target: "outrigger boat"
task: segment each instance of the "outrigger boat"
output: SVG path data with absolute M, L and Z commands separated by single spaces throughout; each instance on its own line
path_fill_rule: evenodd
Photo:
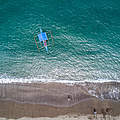
M 52 40 L 52 45 L 53 43 L 53 37 L 50 31 L 48 32 L 43 32 L 41 28 L 40 27 L 40 32 L 37 36 L 39 41 L 38 43 L 35 36 L 34 38 L 35 42 L 38 49 L 40 52 L 40 47 L 43 48 L 43 46 L 46 50 L 47 53 L 48 51 L 49 40 L 48 35 L 50 35 Z M 39 45 L 40 44 L 42 45 Z

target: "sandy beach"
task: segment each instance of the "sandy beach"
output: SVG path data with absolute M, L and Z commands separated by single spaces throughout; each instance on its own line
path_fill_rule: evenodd
M 120 113 L 120 109 L 119 92 L 119 82 L 118 84 L 114 83 L 106 83 L 102 84 L 98 83 L 86 83 L 71 85 L 73 84 L 53 83 L 12 83 L 8 84 L 1 84 L 0 87 L 0 117 L 11 119 L 9 118 L 16 119 L 27 119 L 22 117 L 29 117 L 39 119 L 43 119 L 40 117 L 44 117 L 45 120 L 49 120 L 50 118 L 54 118 L 55 120 L 59 119 L 63 119 L 60 116 L 65 117 L 66 120 L 70 117 L 69 116 L 76 118 L 74 119 L 80 119 L 79 117 L 81 116 L 81 120 L 87 115 L 86 120 L 92 118 L 89 118 L 90 114 L 93 118 L 93 109 L 95 108 L 97 112 L 97 114 L 100 114 L 100 116 L 105 116 L 107 115 L 119 117 Z M 110 99 L 111 94 L 108 94 L 110 90 L 110 88 L 116 88 L 114 89 L 118 92 L 114 92 L 114 97 L 111 97 L 114 99 Z M 104 97 L 109 98 L 109 99 L 105 99 L 101 98 Z M 73 117 L 76 116 L 78 117 Z
M 104 117 L 100 114 L 96 116 L 98 117 L 96 118 L 92 115 L 86 115 L 82 116 L 84 115 L 78 116 L 79 115 L 74 115 L 70 116 L 72 115 L 67 115 L 50 118 L 51 117 L 45 117 L 35 118 L 25 117 L 17 119 L 12 119 L 0 118 L 0 120 L 120 120 L 120 116 L 106 116 L 106 118 L 102 118 Z

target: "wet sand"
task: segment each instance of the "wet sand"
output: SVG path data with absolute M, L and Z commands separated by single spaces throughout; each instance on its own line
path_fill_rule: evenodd
M 114 100 L 107 100 L 99 99 L 92 94 L 91 93 L 91 89 L 89 88 L 94 88 L 91 86 L 98 86 L 96 90 L 97 92 L 95 93 L 100 93 L 99 89 L 101 84 L 97 85 L 92 84 L 88 86 L 88 83 L 84 84 L 69 85 L 60 83 L 23 83 L 25 84 L 17 83 L 11 84 L 1 84 L 0 87 L 0 117 L 7 118 L 13 118 L 32 117 L 53 117 L 69 115 L 78 115 L 76 116 L 86 115 L 90 114 L 93 115 L 93 109 L 95 108 L 98 114 L 109 114 L 113 116 L 119 116 L 120 114 L 120 109 L 119 93 L 117 97 L 118 97 L 116 101 Z M 110 86 L 115 87 L 119 87 L 118 83 L 117 86 L 113 83 L 109 83 L 109 85 L 108 90 Z M 107 89 L 105 86 L 105 93 L 106 93 Z M 104 93 L 103 90 L 102 88 L 102 93 Z M 103 88 L 104 88 L 104 87 L 102 84 Z

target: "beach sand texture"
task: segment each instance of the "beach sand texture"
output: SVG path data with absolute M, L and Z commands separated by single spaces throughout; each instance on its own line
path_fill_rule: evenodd
M 69 116 L 68 115 L 55 117 L 54 118 L 46 117 L 35 118 L 25 117 L 17 119 L 12 119 L 0 118 L 0 120 L 120 120 L 120 116 L 107 116 L 106 118 L 102 118 L 104 117 L 100 114 L 96 117 L 98 118 L 93 118 L 95 117 L 91 115 L 87 115 L 83 116 L 84 115 L 79 116 L 75 115 Z
M 73 115 L 81 116 L 81 115 L 85 116 L 89 114 L 93 115 L 93 109 L 95 108 L 98 114 L 103 114 L 107 115 L 108 114 L 114 116 L 119 116 L 120 114 L 120 103 L 119 99 L 115 101 L 109 99 L 109 100 L 102 99 L 98 98 L 93 95 L 88 91 L 91 91 L 92 86 L 95 86 L 94 84 L 88 85 L 88 83 L 80 85 L 78 84 L 74 85 L 70 85 L 59 83 L 26 83 L 22 84 L 18 83 L 12 84 L 14 83 L 10 84 L 1 84 L 0 87 L 0 117 L 7 118 L 12 118 L 16 119 L 26 117 L 38 118 L 41 117 L 50 117 L 54 118 L 59 119 L 58 116 Z M 97 84 L 96 95 L 97 96 L 100 92 L 99 88 L 101 88 L 101 84 Z M 112 89 L 115 85 L 116 84 L 109 83 L 109 87 L 112 84 Z M 106 94 L 107 89 L 103 89 L 102 88 L 102 93 L 104 93 L 103 90 L 104 90 Z M 104 83 L 103 88 L 106 88 Z M 46 119 L 50 119 L 48 118 L 43 118 Z

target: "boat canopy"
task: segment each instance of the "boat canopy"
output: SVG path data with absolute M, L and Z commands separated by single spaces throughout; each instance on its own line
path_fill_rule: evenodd
M 38 34 L 39 41 L 41 42 L 45 40 L 48 40 L 47 36 L 45 32 L 40 32 L 42 33 Z

